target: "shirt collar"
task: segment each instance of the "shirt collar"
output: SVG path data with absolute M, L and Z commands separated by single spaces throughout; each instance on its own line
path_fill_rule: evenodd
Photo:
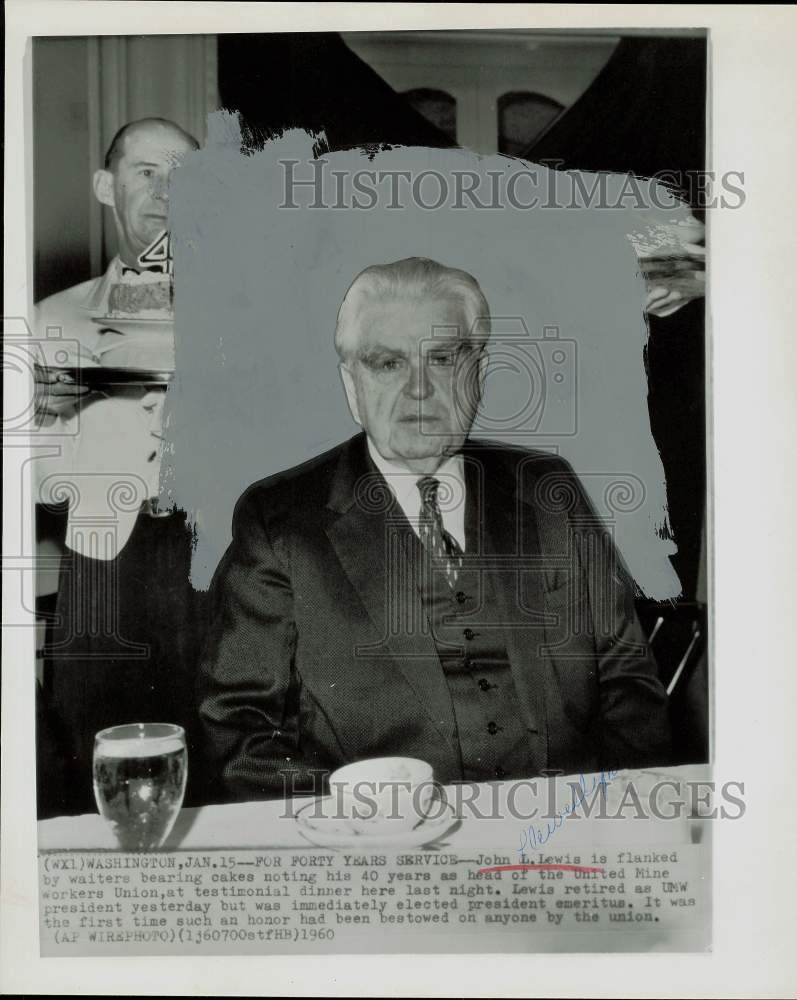
M 86 308 L 90 311 L 105 311 L 106 309 L 111 286 L 120 280 L 121 274 L 121 260 L 117 254 L 111 261 L 105 273 L 96 283 L 89 298 L 86 302 Z
M 438 494 L 438 502 L 445 528 L 450 532 L 464 551 L 466 547 L 465 530 L 465 498 L 464 461 L 462 455 L 458 453 L 445 461 L 434 474 L 441 484 Z M 416 483 L 424 476 L 412 472 L 401 466 L 382 457 L 369 438 L 368 443 L 369 454 L 380 473 L 386 481 L 402 510 L 417 534 L 421 507 L 421 497 Z
M 422 473 L 414 473 L 402 466 L 383 457 L 368 436 L 367 443 L 370 456 L 379 471 L 388 483 L 399 502 L 403 502 L 409 495 L 420 495 L 416 485 L 419 480 L 424 477 Z M 462 455 L 458 453 L 449 457 L 436 471 L 433 475 L 442 482 L 452 480 L 451 486 L 455 488 L 457 484 L 464 489 L 463 463 Z

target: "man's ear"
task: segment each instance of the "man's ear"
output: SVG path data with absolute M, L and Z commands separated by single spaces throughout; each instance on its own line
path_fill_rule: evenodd
M 111 171 L 104 169 L 98 169 L 93 176 L 93 189 L 95 196 L 100 203 L 111 207 L 115 207 L 114 194 L 114 177 Z
M 341 362 L 338 367 L 343 383 L 350 412 L 355 422 L 362 427 L 357 403 L 356 388 L 354 378 L 351 372 L 345 363 Z
M 483 348 L 480 353 L 478 360 L 478 375 L 479 397 L 480 401 L 483 397 L 485 384 L 489 363 L 489 355 L 485 347 Z

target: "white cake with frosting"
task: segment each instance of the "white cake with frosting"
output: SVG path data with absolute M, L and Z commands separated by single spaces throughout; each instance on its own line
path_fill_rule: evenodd
M 111 286 L 108 303 L 108 319 L 169 321 L 173 319 L 173 284 L 171 275 L 155 272 L 144 271 L 140 273 L 128 273 Z

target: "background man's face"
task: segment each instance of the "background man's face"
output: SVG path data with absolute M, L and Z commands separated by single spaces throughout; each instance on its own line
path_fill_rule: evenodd
M 352 414 L 384 458 L 421 473 L 433 472 L 445 457 L 460 449 L 471 426 L 479 399 L 479 347 L 466 339 L 469 332 L 460 303 L 443 299 L 417 301 L 398 299 L 378 303 L 365 301 L 358 316 L 358 342 L 353 356 L 340 366 Z
M 120 243 L 119 250 L 123 260 L 132 266 L 139 255 L 167 225 L 168 207 L 168 186 L 171 173 L 185 153 L 194 148 L 178 131 L 160 126 L 149 126 L 129 133 L 124 140 L 124 153 L 117 161 L 112 172 L 112 198 L 107 201 L 113 209 Z

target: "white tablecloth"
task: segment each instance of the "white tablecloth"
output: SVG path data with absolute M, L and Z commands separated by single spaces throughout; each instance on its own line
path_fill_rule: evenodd
M 705 820 L 694 814 L 685 780 L 706 780 L 710 773 L 707 765 L 644 771 L 622 771 L 607 785 L 607 816 L 614 815 L 625 800 L 624 819 L 585 817 L 579 809 L 565 819 L 540 850 L 551 854 L 579 847 L 680 845 L 700 841 Z M 546 832 L 551 799 L 549 781 L 556 781 L 556 810 L 573 797 L 567 786 L 578 778 L 570 778 L 536 779 L 536 797 L 532 797 L 528 782 L 495 782 L 472 786 L 447 786 L 446 795 L 457 815 L 432 843 L 439 848 L 500 850 L 504 854 L 515 855 L 530 824 Z M 183 809 L 163 849 L 197 850 L 228 849 L 319 849 L 308 841 L 294 815 L 309 800 L 296 798 L 292 804 L 281 801 L 236 803 Z M 96 813 L 73 817 L 59 817 L 38 823 L 39 851 L 100 850 L 117 849 L 110 826 Z M 666 779 L 678 783 L 678 793 L 668 787 L 660 800 L 666 804 L 676 795 L 685 803 L 681 819 L 637 818 L 637 809 L 627 789 L 630 781 L 643 804 L 655 784 Z M 526 817 L 536 805 L 540 813 L 533 820 Z M 592 776 L 587 776 L 587 786 L 592 788 Z M 512 797 L 515 809 L 507 808 Z

